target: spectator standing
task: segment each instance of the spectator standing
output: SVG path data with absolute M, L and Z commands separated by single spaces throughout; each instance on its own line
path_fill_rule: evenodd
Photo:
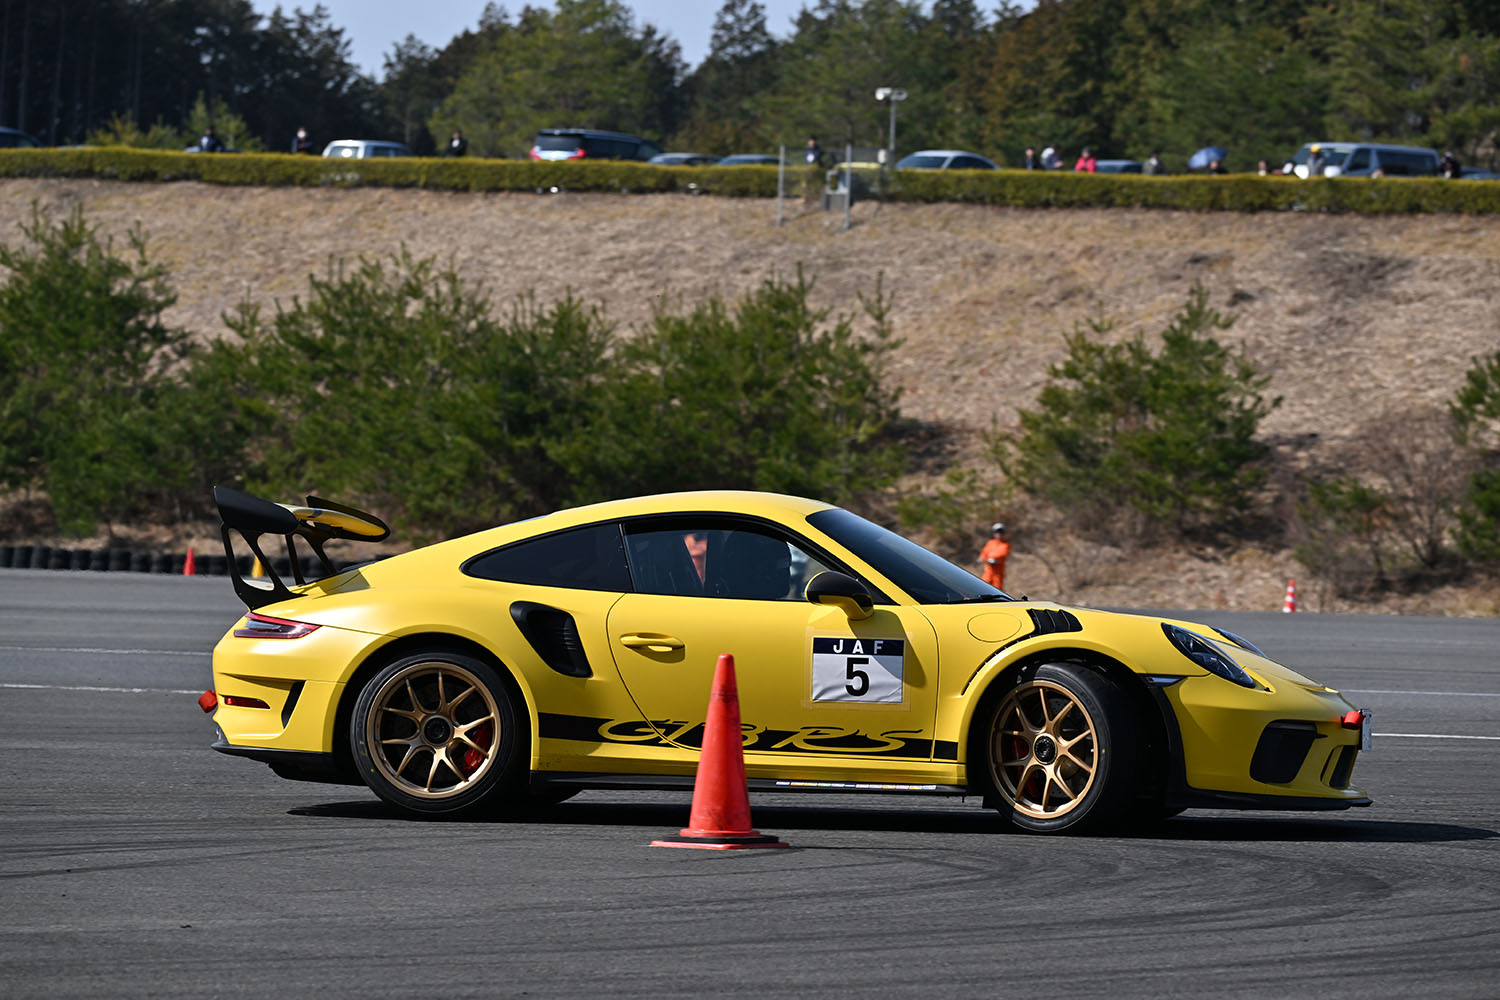
M 1307 165 L 1307 178 L 1310 179 L 1323 176 L 1325 162 L 1319 145 L 1315 144 L 1310 147 Z
M 1028 170 L 1036 170 L 1038 165 L 1036 153 L 1034 147 L 1027 146 L 1023 155 L 1023 169 Z
M 1095 173 L 1097 169 L 1097 162 L 1090 149 L 1085 147 L 1075 163 L 1074 172 L 1080 172 Z
M 809 166 L 817 167 L 822 165 L 824 154 L 815 137 L 810 135 L 805 146 L 805 163 Z
M 213 126 L 206 126 L 198 142 L 199 151 L 211 153 L 222 152 L 227 148 L 217 136 Z
M 1055 170 L 1060 169 L 1062 165 L 1059 154 L 1054 146 L 1050 145 L 1043 149 L 1041 156 L 1041 168 L 1045 170 Z
M 460 130 L 454 129 L 450 139 L 444 150 L 444 156 L 449 157 L 461 157 L 466 155 L 468 145 L 467 141 L 463 136 Z
M 305 127 L 299 127 L 291 143 L 290 152 L 294 154 L 313 154 L 314 150 L 312 141 Z
M 1142 174 L 1153 175 L 1166 175 L 1167 172 L 1162 162 L 1158 151 L 1153 151 L 1143 165 L 1142 170 Z
M 1221 161 L 1217 159 L 1210 160 L 1208 168 L 1208 173 L 1212 175 L 1223 175 L 1228 173 L 1227 168 L 1223 165 Z
M 1259 176 L 1267 176 L 1270 172 L 1267 160 L 1262 159 L 1258 161 L 1257 170 Z
M 1441 159 L 1439 172 L 1442 177 L 1450 179 L 1459 179 L 1462 174 L 1461 164 L 1451 150 L 1446 150 Z
M 1003 589 L 1005 564 L 1011 549 L 1010 543 L 1006 540 L 1006 524 L 997 522 L 992 527 L 992 537 L 985 543 L 978 556 L 978 560 L 982 566 L 982 579 L 999 589 Z

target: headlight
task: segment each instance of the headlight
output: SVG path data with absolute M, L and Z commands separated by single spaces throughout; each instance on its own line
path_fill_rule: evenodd
M 1210 672 L 1224 679 L 1248 688 L 1256 688 L 1257 684 L 1239 665 L 1212 640 L 1198 634 L 1168 623 L 1162 623 L 1163 630 L 1168 639 L 1183 655 Z
M 1267 658 L 1265 653 L 1254 644 L 1240 635 L 1221 628 L 1216 627 L 1215 631 L 1236 645 L 1263 658 Z

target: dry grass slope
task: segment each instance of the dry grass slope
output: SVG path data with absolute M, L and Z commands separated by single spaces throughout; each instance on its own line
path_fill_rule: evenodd
M 1120 337 L 1161 328 L 1195 281 L 1209 288 L 1213 304 L 1239 317 L 1225 339 L 1249 353 L 1284 402 L 1263 427 L 1267 436 L 1309 463 L 1336 463 L 1344 445 L 1390 414 L 1443 407 L 1475 354 L 1500 349 L 1500 221 L 1493 218 L 1193 214 L 1123 210 L 1032 211 L 968 206 L 860 205 L 847 232 L 839 215 L 796 208 L 777 229 L 774 202 L 669 196 L 474 194 L 418 191 L 221 188 L 197 184 L 139 185 L 89 181 L 3 180 L 0 185 L 6 218 L 0 239 L 14 242 L 32 202 L 57 212 L 78 204 L 110 235 L 143 225 L 154 257 L 170 266 L 181 300 L 168 319 L 210 337 L 221 331 L 220 314 L 244 297 L 270 306 L 303 293 L 308 275 L 360 255 L 386 255 L 404 243 L 415 255 L 452 259 L 466 277 L 482 282 L 499 307 L 527 293 L 546 301 L 570 291 L 605 305 L 610 317 L 628 329 L 660 307 L 677 309 L 716 294 L 732 298 L 769 276 L 802 267 L 816 280 L 815 300 L 851 314 L 883 274 L 903 344 L 892 367 L 908 415 L 943 427 L 972 444 L 985 427 L 1013 424 L 1017 407 L 1031 405 L 1050 365 L 1062 357 L 1062 335 L 1090 316 L 1110 316 Z M 1016 511 L 1022 529 L 1008 580 L 1014 590 L 1090 603 L 1275 610 L 1297 565 L 1286 552 L 1170 553 L 1126 560 L 1049 548 L 1050 539 L 1025 533 L 1025 511 Z M 1498 614 L 1500 597 L 1493 588 L 1473 587 L 1390 599 L 1386 609 L 1425 613 Z M 1310 580 L 1302 585 L 1305 606 L 1347 610 Z

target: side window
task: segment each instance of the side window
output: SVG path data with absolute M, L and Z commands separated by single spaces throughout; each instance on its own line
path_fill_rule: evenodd
M 472 559 L 463 569 L 468 575 L 498 581 L 591 590 L 629 592 L 631 586 L 618 524 L 608 523 L 565 531 L 517 543 Z
M 984 162 L 974 157 L 964 156 L 956 157 L 950 165 L 950 169 L 983 169 L 987 166 Z
M 801 547 L 760 527 L 709 518 L 680 518 L 667 522 L 653 521 L 633 529 L 628 525 L 626 543 L 636 592 L 676 596 L 698 596 L 748 600 L 802 600 L 807 580 L 830 567 Z
M 1345 172 L 1360 171 L 1369 169 L 1371 164 L 1371 151 L 1366 148 L 1359 148 L 1352 153 L 1344 167 Z

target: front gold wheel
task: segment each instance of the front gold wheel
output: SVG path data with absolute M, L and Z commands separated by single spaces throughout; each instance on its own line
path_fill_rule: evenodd
M 1096 778 L 1098 741 L 1094 723 L 1086 708 L 1066 688 L 1048 681 L 1030 681 L 1013 688 L 1001 704 L 991 742 L 992 773 L 1001 792 L 1013 807 L 1037 819 L 1053 819 L 1072 811 L 1086 797 Z
M 1082 664 L 1059 663 L 1027 668 L 1000 698 L 990 718 L 984 742 L 976 747 L 982 754 L 994 803 L 1017 826 L 1042 833 L 1096 826 L 1117 815 L 1130 793 L 1133 717 L 1123 691 L 1106 675 Z

